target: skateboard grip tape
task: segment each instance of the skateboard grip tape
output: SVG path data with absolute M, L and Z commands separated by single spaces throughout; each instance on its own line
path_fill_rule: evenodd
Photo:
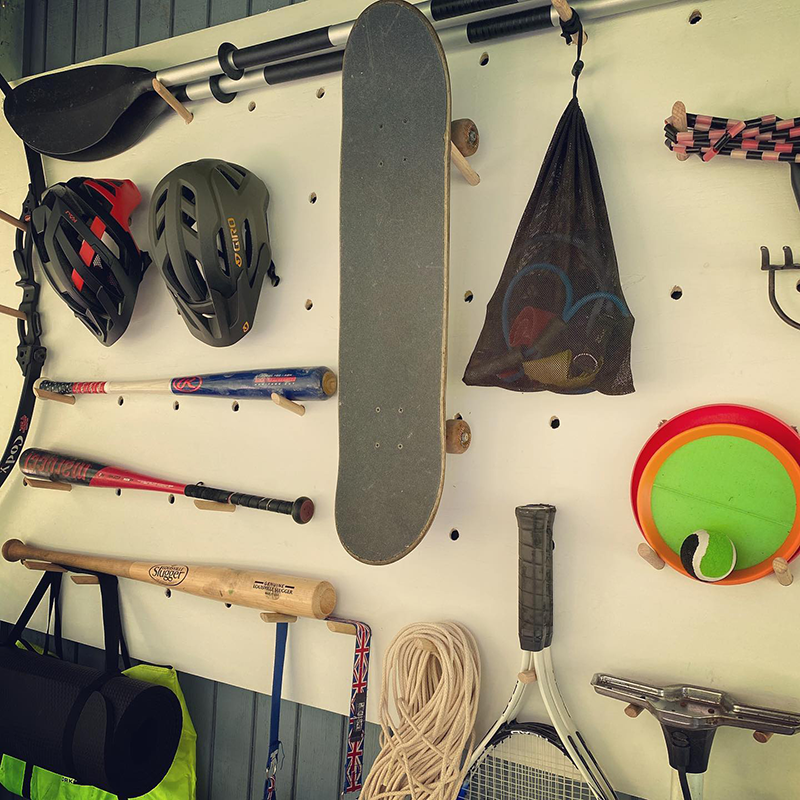
M 516 508 L 519 538 L 519 630 L 520 648 L 530 652 L 538 652 L 551 645 L 553 630 L 553 524 L 556 508 L 546 504 L 531 504 Z

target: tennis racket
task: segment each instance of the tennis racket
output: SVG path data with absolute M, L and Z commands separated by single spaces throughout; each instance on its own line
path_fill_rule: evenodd
M 617 796 L 572 720 L 558 689 L 549 650 L 553 633 L 553 542 L 552 531 L 556 508 L 549 505 L 527 505 L 516 508 L 519 534 L 519 635 L 522 652 L 521 668 L 511 696 L 504 710 L 470 758 L 470 767 L 458 800 L 616 800 Z M 516 715 L 528 684 L 536 680 L 552 725 L 516 722 Z

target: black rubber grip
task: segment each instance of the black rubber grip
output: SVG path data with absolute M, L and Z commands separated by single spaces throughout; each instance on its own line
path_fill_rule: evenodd
M 330 48 L 332 44 L 328 35 L 329 27 L 326 27 L 254 45 L 237 50 L 232 57 L 233 64 L 240 69 L 264 65 L 273 62 Z
M 267 84 L 271 85 L 314 76 L 341 71 L 344 55 L 343 50 L 307 58 L 268 66 L 264 68 L 264 79 Z
M 542 503 L 516 507 L 519 537 L 519 632 L 520 648 L 530 652 L 537 652 L 551 645 L 553 631 L 553 522 L 556 510 L 554 506 Z
M 478 43 L 500 38 L 542 30 L 553 27 L 551 17 L 551 6 L 548 5 L 488 20 L 469 23 L 466 27 L 467 38 L 470 43 Z
M 433 20 L 440 20 L 452 18 L 477 12 L 516 4 L 519 0 L 431 0 L 430 10 Z
M 306 497 L 301 497 L 294 501 L 289 501 L 218 489 L 198 484 L 185 486 L 184 494 L 188 497 L 220 503 L 273 512 L 292 516 L 294 520 L 300 524 L 308 522 L 313 515 L 314 509 L 313 501 Z

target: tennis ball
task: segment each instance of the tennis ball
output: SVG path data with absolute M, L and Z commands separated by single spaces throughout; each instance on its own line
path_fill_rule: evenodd
M 729 575 L 734 569 L 736 562 L 736 549 L 730 538 L 722 533 L 699 530 L 686 537 L 682 543 L 680 551 L 680 557 L 682 564 L 688 573 L 693 577 L 703 581 L 712 582 L 721 580 Z

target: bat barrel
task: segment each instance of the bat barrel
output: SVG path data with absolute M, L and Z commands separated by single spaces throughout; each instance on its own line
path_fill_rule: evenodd
M 258 571 L 242 570 L 219 567 L 194 566 L 172 562 L 161 563 L 141 562 L 52 550 L 30 546 L 17 539 L 10 539 L 2 546 L 2 558 L 13 563 L 25 559 L 37 559 L 80 571 L 98 572 L 157 585 L 224 603 L 276 613 L 320 619 L 324 619 L 334 611 L 336 603 L 336 591 L 328 581 Z

